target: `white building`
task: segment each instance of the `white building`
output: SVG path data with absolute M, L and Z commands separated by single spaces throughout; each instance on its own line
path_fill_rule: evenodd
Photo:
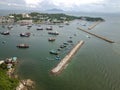
M 30 14 L 24 13 L 22 15 L 23 18 L 30 18 L 32 16 L 28 15 Z
M 21 20 L 17 22 L 19 23 L 17 24 L 24 25 L 28 25 L 33 23 L 33 20 Z

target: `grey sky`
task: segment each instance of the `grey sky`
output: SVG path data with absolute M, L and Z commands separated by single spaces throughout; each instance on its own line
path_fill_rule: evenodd
M 33 9 L 42 10 L 55 8 L 64 10 L 65 11 L 78 11 L 93 12 L 118 12 L 119 14 L 120 10 L 120 0 L 0 0 L 0 9 Z

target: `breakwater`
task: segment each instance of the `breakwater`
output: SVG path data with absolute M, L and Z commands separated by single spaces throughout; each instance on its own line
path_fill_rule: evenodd
M 59 74 L 66 66 L 71 59 L 74 55 L 84 43 L 84 41 L 79 41 L 68 54 L 64 57 L 56 67 L 51 70 L 51 73 L 57 75 L 55 74 Z
M 89 25 L 88 30 L 91 30 L 92 29 L 100 23 L 102 22 L 100 21 L 98 21 L 96 22 L 90 26 Z
M 108 39 L 102 36 L 98 35 L 95 34 L 87 31 L 79 27 L 78 29 L 89 34 L 101 39 L 105 41 L 110 43 L 114 43 L 114 41 Z

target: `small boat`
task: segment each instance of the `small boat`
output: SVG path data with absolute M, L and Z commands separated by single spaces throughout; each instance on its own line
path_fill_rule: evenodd
M 43 30 L 43 28 L 42 27 L 38 27 L 37 30 Z
M 63 25 L 59 25 L 59 28 L 65 27 Z
M 65 45 L 60 45 L 60 48 L 65 48 L 67 46 Z
M 62 43 L 65 45 L 68 45 L 68 43 L 66 42 Z
M 1 35 L 9 35 L 11 33 L 8 31 L 4 32 L 1 32 Z
M 6 28 L 11 29 L 14 27 L 11 25 L 10 25 Z
M 55 59 L 56 60 L 60 60 L 61 59 L 60 56 L 56 56 Z
M 54 35 L 58 35 L 60 34 L 56 31 L 57 32 L 48 32 L 48 34 Z
M 20 44 L 15 47 L 22 48 L 29 48 L 29 45 L 25 44 Z
M 59 51 L 61 51 L 61 48 L 56 49 Z
M 33 26 L 31 25 L 26 26 L 29 27 L 29 28 Z
M 48 38 L 48 41 L 55 41 L 55 38 Z
M 50 54 L 58 55 L 60 53 L 58 51 L 54 50 L 50 50 Z
M 89 38 L 91 37 L 87 35 L 86 37 Z
M 48 27 L 47 26 L 46 30 L 52 30 L 52 26 Z
M 66 41 L 69 43 L 73 43 L 73 41 L 71 40 Z
M 30 35 L 30 33 L 28 32 L 26 33 L 21 33 L 20 36 L 23 37 L 29 37 Z

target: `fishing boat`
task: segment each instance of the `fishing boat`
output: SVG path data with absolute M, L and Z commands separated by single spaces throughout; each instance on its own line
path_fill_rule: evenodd
M 43 30 L 43 28 L 42 27 L 38 27 L 37 30 Z
M 58 35 L 60 34 L 56 31 L 57 32 L 48 32 L 48 34 L 54 35 Z
M 70 45 L 66 42 L 62 43 L 65 45 Z
M 22 48 L 29 48 L 29 45 L 25 44 L 20 44 L 15 47 Z
M 71 40 L 66 41 L 69 43 L 73 43 L 73 41 Z
M 30 33 L 28 32 L 24 33 L 20 33 L 20 36 L 23 37 L 29 37 L 30 35 Z
M 33 26 L 31 25 L 26 26 L 29 28 Z
M 59 28 L 65 27 L 63 25 L 59 25 Z
M 65 48 L 67 46 L 65 45 L 60 45 L 60 48 Z
M 48 41 L 55 41 L 55 38 L 48 38 Z
M 90 38 L 90 36 L 86 35 L 87 38 Z
M 60 60 L 61 59 L 60 56 L 56 56 L 55 59 L 56 60 Z
M 52 26 L 50 26 L 45 29 L 47 30 L 52 30 Z
M 60 53 L 58 51 L 54 50 L 50 50 L 50 54 L 58 55 Z
M 1 35 L 9 35 L 11 33 L 8 31 L 4 32 L 1 32 Z
M 13 27 L 14 26 L 10 25 L 6 28 L 10 29 L 13 28 Z

